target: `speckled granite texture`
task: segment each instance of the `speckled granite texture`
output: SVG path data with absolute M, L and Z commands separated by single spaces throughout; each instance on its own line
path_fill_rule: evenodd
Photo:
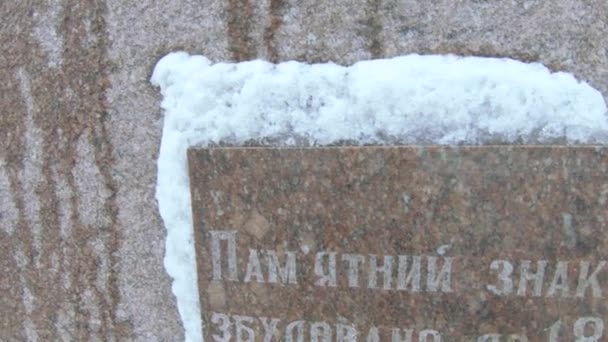
M 441 335 L 443 341 L 492 341 L 492 334 L 525 336 L 529 341 L 549 341 L 548 329 L 561 320 L 562 328 L 554 328 L 560 340 L 575 340 L 574 326 L 586 320 L 608 318 L 608 264 L 608 148 L 518 147 L 460 147 L 266 148 L 231 148 L 190 150 L 189 156 L 200 291 L 207 339 L 228 333 L 245 341 L 253 333 L 260 342 L 268 330 L 287 341 L 318 334 L 339 341 L 338 334 L 356 332 L 362 342 L 377 329 L 381 341 L 390 341 L 394 328 L 414 330 L 414 334 Z M 600 334 L 599 323 L 587 323 L 586 337 Z M 263 328 L 276 317 L 276 330 Z
M 242 2 L 233 0 L 191 1 L 181 0 L 145 1 L 103 0 L 86 2 L 77 0 L 0 1 L 0 250 L 0 341 L 107 340 L 178 341 L 184 338 L 169 280 L 162 266 L 165 235 L 154 198 L 157 158 L 161 132 L 160 93 L 148 83 L 155 61 L 171 51 L 182 50 L 205 55 L 215 61 L 236 61 L 259 58 L 276 61 L 295 59 L 308 62 L 332 61 L 346 65 L 359 60 L 413 53 L 454 53 L 466 55 L 501 56 L 544 63 L 555 70 L 566 70 L 589 82 L 608 98 L 608 4 L 605 0 L 509 1 L 359 1 L 271 0 Z

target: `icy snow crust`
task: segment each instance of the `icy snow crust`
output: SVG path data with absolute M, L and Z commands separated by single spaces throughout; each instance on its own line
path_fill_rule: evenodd
M 594 88 L 566 73 L 552 73 L 541 64 L 528 64 L 508 59 L 446 56 L 427 56 L 411 55 L 389 59 L 360 62 L 348 67 L 328 63 L 311 65 L 295 62 L 276 64 L 259 61 L 214 64 L 203 56 L 192 56 L 181 52 L 167 55 L 159 61 L 154 70 L 151 81 L 161 88 L 165 118 L 159 159 L 156 195 L 167 232 L 165 268 L 173 280 L 173 289 L 188 341 L 202 341 L 199 299 L 197 289 L 186 153 L 188 147 L 221 144 L 241 145 L 252 141 L 282 146 L 302 145 L 306 146 L 327 145 L 346 141 L 352 144 L 422 144 L 559 143 L 606 144 L 608 140 L 608 113 L 602 95 Z

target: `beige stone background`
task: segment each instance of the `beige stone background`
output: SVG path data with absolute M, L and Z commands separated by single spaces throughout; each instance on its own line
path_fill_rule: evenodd
M 163 269 L 164 231 L 155 200 L 156 165 L 162 126 L 159 91 L 148 83 L 156 61 L 169 52 L 179 50 L 203 54 L 215 61 L 236 61 L 259 58 L 275 61 L 292 60 L 349 64 L 359 60 L 394 56 L 409 53 L 455 53 L 465 55 L 498 56 L 541 62 L 553 69 L 568 71 L 600 90 L 608 99 L 608 3 L 604 0 L 268 0 L 202 0 L 94 0 L 0 1 L 0 249 L 0 341 L 178 341 L 184 338 L 169 279 Z

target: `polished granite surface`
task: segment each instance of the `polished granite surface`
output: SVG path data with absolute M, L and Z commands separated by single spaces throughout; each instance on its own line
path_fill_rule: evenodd
M 608 316 L 608 265 L 608 149 L 600 147 L 502 146 L 424 147 L 242 148 L 190 149 L 189 158 L 200 295 L 206 336 L 230 334 L 235 338 L 262 340 L 268 334 L 298 341 L 298 337 L 351 341 L 354 335 L 360 340 L 387 341 L 397 334 L 405 341 L 409 333 L 421 340 L 463 341 L 548 340 L 550 334 L 567 339 L 600 334 L 600 321 Z

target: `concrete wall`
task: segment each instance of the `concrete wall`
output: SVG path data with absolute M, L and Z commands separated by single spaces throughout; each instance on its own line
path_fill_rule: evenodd
M 128 1 L 33 0 L 0 2 L 0 205 L 0 341 L 108 340 L 177 341 L 184 338 L 169 280 L 163 269 L 164 232 L 154 196 L 157 157 L 162 127 L 159 92 L 148 81 L 156 61 L 168 52 L 179 50 L 203 54 L 216 61 L 236 61 L 259 58 L 275 61 L 292 60 L 349 64 L 359 60 L 394 56 L 409 53 L 453 53 L 466 55 L 501 56 L 543 63 L 554 70 L 569 71 L 597 88 L 608 98 L 608 3 L 604 0 L 424 0 L 369 0 L 363 1 L 331 0 L 193 1 L 189 0 Z

